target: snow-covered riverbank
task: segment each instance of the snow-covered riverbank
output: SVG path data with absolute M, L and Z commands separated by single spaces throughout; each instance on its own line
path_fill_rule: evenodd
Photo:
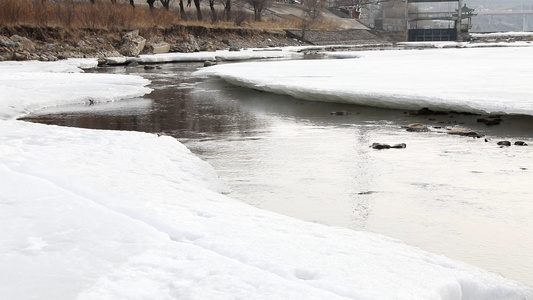
M 33 63 L 1 63 L 0 68 L 0 109 L 3 119 L 0 123 L 0 229 L 5 233 L 0 240 L 0 298 L 15 299 L 45 298 L 52 299 L 144 299 L 347 299 L 532 299 L 532 289 L 483 270 L 411 247 L 399 241 L 378 235 L 300 221 L 251 207 L 221 194 L 228 188 L 217 179 L 215 171 L 173 138 L 134 132 L 102 131 L 31 124 L 11 119 L 45 106 L 92 101 L 109 101 L 138 96 L 149 92 L 147 80 L 134 76 L 86 74 L 73 74 L 74 69 L 58 63 L 28 65 Z

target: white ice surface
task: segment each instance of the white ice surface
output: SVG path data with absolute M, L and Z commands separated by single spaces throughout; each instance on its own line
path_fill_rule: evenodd
M 179 53 L 170 53 L 158 54 L 140 55 L 137 61 L 141 63 L 155 63 L 178 62 L 198 62 L 222 60 L 229 61 L 242 60 L 276 58 L 290 58 L 296 55 L 293 51 L 288 51 L 287 49 L 277 48 L 270 49 L 245 49 L 238 51 L 223 50 L 212 52 Z
M 524 37 L 533 36 L 533 32 L 494 32 L 492 33 L 471 33 L 470 35 L 474 37 Z
M 331 60 L 307 60 L 259 62 L 219 65 L 202 69 L 195 74 L 218 76 L 231 83 L 242 86 L 270 92 L 289 95 L 306 100 L 335 102 L 401 109 L 418 109 L 425 106 L 435 109 L 493 113 L 526 114 L 533 115 L 533 47 L 507 47 L 503 48 L 480 48 L 382 51 L 367 51 L 351 52 L 359 57 L 355 59 Z
M 52 63 L 32 61 L 28 62 L 4 62 L 0 64 L 0 119 L 13 119 L 42 108 L 75 103 L 107 102 L 136 97 L 149 93 L 152 89 L 146 88 L 150 81 L 138 76 L 132 76 L 112 74 L 98 74 L 84 73 L 80 68 L 87 68 L 96 67 L 97 63 L 96 59 L 76 59 Z
M 329 299 L 533 299 L 532 289 L 483 270 L 411 247 L 399 241 L 378 235 L 300 221 L 245 205 L 220 193 L 227 190 L 212 168 L 173 138 L 136 132 L 91 130 L 42 125 L 10 120 L 0 120 L 0 284 L 0 299 Z M 24 93 L 21 80 L 17 89 L 5 89 L 5 81 L 0 81 L 2 111 L 23 99 L 28 104 L 36 99 Z M 37 89 L 54 86 L 58 95 L 67 94 L 58 82 L 70 77 L 35 77 L 31 87 Z M 106 74 L 83 77 L 85 84 L 103 81 L 128 96 L 130 85 L 123 86 L 124 79 L 111 82 Z M 2 78 L 21 75 L 14 69 L 5 69 L 5 64 L 0 64 Z M 62 96 L 54 104 L 64 104 Z M 12 118 L 12 111 L 2 114 Z
M 419 42 L 400 42 L 396 45 L 403 46 L 406 48 L 413 48 L 417 47 L 422 48 L 484 48 L 507 47 L 529 47 L 533 46 L 530 42 L 521 41 L 511 42 L 484 42 L 480 43 L 474 42 L 466 42 L 446 41 L 432 42 L 421 41 Z

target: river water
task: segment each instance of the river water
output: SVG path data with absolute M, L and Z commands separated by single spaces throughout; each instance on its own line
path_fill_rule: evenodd
M 91 105 L 76 105 L 42 110 L 24 119 L 29 121 L 85 128 L 163 132 L 176 138 L 216 169 L 220 177 L 229 184 L 233 191 L 229 196 L 254 206 L 308 221 L 372 232 L 400 239 L 411 245 L 480 267 L 533 287 L 533 276 L 533 147 L 500 147 L 495 143 L 501 140 L 524 141 L 533 146 L 533 116 L 503 116 L 503 124 L 489 127 L 476 121 L 480 116 L 453 114 L 434 116 L 415 116 L 403 111 L 327 103 L 310 102 L 236 87 L 214 78 L 196 78 L 191 74 L 200 64 L 163 64 L 157 69 L 146 70 L 140 67 L 121 67 L 101 69 L 97 72 L 138 74 L 152 80 L 153 92 L 145 97 L 112 103 Z M 445 128 L 464 126 L 486 135 L 488 140 L 448 135 Z M 401 126 L 418 121 L 433 127 L 433 131 L 422 133 L 408 132 Z M 374 142 L 408 145 L 405 149 L 376 150 L 369 147 Z M 350 111 L 349 115 L 331 115 L 332 111 Z

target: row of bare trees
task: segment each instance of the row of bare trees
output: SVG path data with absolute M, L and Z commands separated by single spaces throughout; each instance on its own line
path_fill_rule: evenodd
M 273 0 L 244 0 L 243 2 L 248 5 L 253 9 L 254 13 L 254 19 L 257 21 L 261 21 L 261 16 L 265 8 L 268 7 Z M 232 0 L 219 0 L 221 5 L 223 6 L 225 19 L 227 21 L 231 21 Z M 196 10 L 196 14 L 198 21 L 203 19 L 202 11 L 200 5 L 200 0 L 187 0 L 186 6 L 189 7 L 191 6 L 191 2 L 193 2 Z M 208 0 L 211 13 L 212 20 L 216 20 L 215 0 Z M 186 18 L 184 0 L 179 0 L 179 9 L 182 17 Z M 163 8 L 163 9 L 170 10 L 170 0 L 159 0 Z M 157 0 L 145 0 L 150 9 L 154 9 Z M 135 7 L 135 0 L 127 0 L 131 6 Z M 112 4 L 116 4 L 118 0 L 110 0 Z M 96 0 L 88 0 L 92 3 L 96 3 Z M 42 2 L 46 2 L 48 0 L 41 0 Z
M 209 7 L 212 22 L 221 20 L 226 21 L 235 21 L 235 24 L 240 25 L 247 17 L 246 9 L 253 11 L 255 21 L 262 21 L 262 16 L 264 12 L 275 0 L 206 0 Z M 183 21 L 191 18 L 190 12 L 186 12 L 186 7 L 190 7 L 194 3 L 196 15 L 196 20 L 202 21 L 204 17 L 200 4 L 200 0 L 188 0 L 184 3 L 185 0 L 137 0 L 137 2 L 141 1 L 147 3 L 150 12 L 155 12 L 157 3 L 162 9 L 158 12 L 169 11 L 172 3 L 177 3 L 180 7 L 176 7 L 179 12 L 179 16 Z M 304 13 L 301 18 L 303 31 L 309 30 L 315 23 L 319 22 L 321 11 L 326 7 L 326 0 L 301 0 Z M 135 0 L 86 0 L 86 3 L 112 5 L 117 12 L 122 11 L 124 6 L 117 4 L 126 4 L 127 6 L 135 8 Z M 71 0 L 35 0 L 31 3 L 40 3 L 44 5 L 53 3 L 57 6 L 65 5 L 69 9 L 78 5 L 83 5 L 83 1 Z M 338 4 L 348 4 L 356 5 L 366 0 L 334 0 Z M 223 9 L 222 15 L 217 12 L 215 8 L 219 4 Z M 237 9 L 232 17 L 232 10 L 235 4 Z M 23 1 L 19 0 L 8 0 L 12 2 Z M 327 2 L 331 5 L 331 0 Z

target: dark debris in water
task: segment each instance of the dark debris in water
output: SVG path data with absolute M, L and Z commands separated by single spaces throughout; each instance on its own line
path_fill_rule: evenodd
M 357 193 L 359 195 L 369 195 L 374 194 L 379 192 L 376 191 L 366 191 Z
M 401 149 L 406 148 L 406 144 L 404 143 L 392 145 L 380 143 L 374 143 L 369 147 L 373 147 L 371 148 L 379 150 L 384 149 Z

